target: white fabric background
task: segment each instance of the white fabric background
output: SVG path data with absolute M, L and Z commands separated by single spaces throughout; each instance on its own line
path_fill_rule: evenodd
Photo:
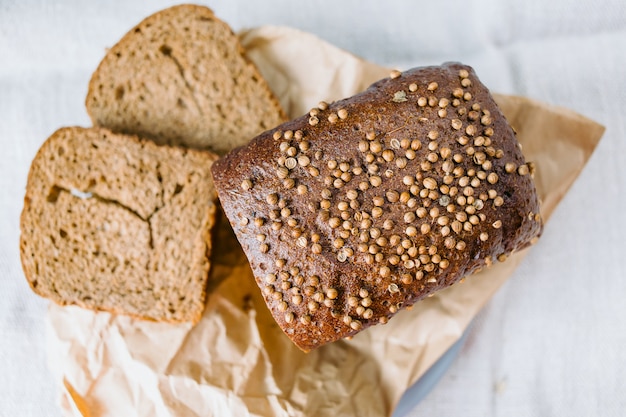
M 617 416 L 626 413 L 626 396 L 623 391 L 626 373 L 626 275 L 621 252 L 625 249 L 626 223 L 622 217 L 626 201 L 626 3 L 622 0 L 593 1 L 491 0 L 430 2 L 357 0 L 308 2 L 281 0 L 258 2 L 215 0 L 207 4 L 236 30 L 266 24 L 287 25 L 307 31 L 369 60 L 402 69 L 456 59 L 474 66 L 482 80 L 495 92 L 520 94 L 573 109 L 606 125 L 608 130 L 582 175 L 557 210 L 541 240 L 517 272 L 479 316 L 456 362 L 433 391 L 410 416 Z M 167 0 L 91 2 L 78 1 L 0 0 L 0 416 L 58 416 L 54 383 L 46 367 L 44 318 L 47 302 L 31 293 L 21 271 L 18 252 L 19 216 L 29 164 L 39 146 L 58 126 L 90 124 L 83 105 L 89 78 L 105 51 L 146 15 L 174 3 Z

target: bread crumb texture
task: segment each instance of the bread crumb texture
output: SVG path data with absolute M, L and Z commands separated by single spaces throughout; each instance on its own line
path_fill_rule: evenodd
M 253 63 L 247 59 L 237 37 L 228 25 L 216 17 L 209 8 L 193 5 L 180 5 L 163 10 L 143 20 L 108 51 L 90 81 L 86 107 L 94 124 L 117 132 L 130 133 L 149 138 L 157 142 L 211 150 L 221 154 L 246 143 L 256 135 L 285 121 L 285 117 L 280 105 Z
M 513 131 L 489 94 L 470 67 L 450 62 L 440 67 L 417 68 L 402 73 L 395 71 L 359 95 L 330 104 L 322 102 L 307 114 L 261 135 L 245 147 L 232 152 L 212 167 L 220 200 L 251 263 L 258 284 L 273 315 L 288 336 L 304 351 L 341 338 L 348 337 L 373 324 L 385 323 L 399 311 L 530 244 L 543 230 L 530 167 L 525 161 Z
M 162 146 L 130 136 L 115 134 L 103 128 L 63 128 L 54 133 L 43 145 L 34 159 L 30 170 L 21 221 L 20 248 L 23 268 L 29 283 L 35 292 L 60 304 L 74 304 L 93 309 L 122 313 L 153 320 L 175 322 L 199 320 L 203 310 L 210 252 L 210 229 L 214 221 L 215 193 L 209 170 L 216 156 L 209 152 L 189 150 Z

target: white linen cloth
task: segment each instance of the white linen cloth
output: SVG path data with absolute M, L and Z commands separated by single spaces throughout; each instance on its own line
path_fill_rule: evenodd
M 543 238 L 477 319 L 459 357 L 435 389 L 413 411 L 410 416 L 622 416 L 626 409 L 626 396 L 623 391 L 626 369 L 626 273 L 620 252 L 626 248 L 626 223 L 620 216 L 626 205 L 626 4 L 621 0 L 593 1 L 491 0 L 431 2 L 362 0 L 301 2 L 278 0 L 255 2 L 217 0 L 205 3 L 236 30 L 268 24 L 292 26 L 310 32 L 367 60 L 401 69 L 456 60 L 472 65 L 492 91 L 526 96 L 573 109 L 606 125 L 607 132 L 589 163 L 548 224 Z M 19 218 L 29 164 L 41 144 L 59 126 L 90 124 L 83 104 L 90 76 L 107 48 L 145 16 L 175 3 L 167 0 L 90 2 L 77 1 L 0 0 L 0 416 L 59 416 L 55 383 L 46 367 L 45 301 L 31 293 L 21 271 L 18 246 Z

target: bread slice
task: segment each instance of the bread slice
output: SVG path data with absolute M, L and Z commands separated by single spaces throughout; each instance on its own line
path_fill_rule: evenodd
M 165 143 L 212 150 L 219 154 L 246 143 L 254 136 L 283 122 L 286 118 L 279 103 L 252 62 L 247 59 L 237 37 L 228 25 L 215 17 L 212 11 L 206 7 L 191 5 L 181 5 L 166 9 L 148 17 L 131 30 L 114 46 L 110 49 L 91 78 L 85 105 L 94 125 L 106 127 L 117 132 L 130 133 L 149 138 L 161 144 Z
M 21 220 L 21 259 L 26 278 L 35 292 L 62 305 L 73 304 L 88 308 L 126 314 L 142 318 L 170 322 L 197 321 L 203 312 L 211 246 L 210 234 L 215 212 L 215 191 L 210 176 L 210 167 L 217 157 L 210 152 L 162 146 L 101 128 L 70 127 L 58 130 L 45 142 L 33 160 L 29 175 Z
M 385 323 L 404 308 L 525 247 L 534 242 L 542 230 L 538 199 L 532 177 L 533 165 L 526 162 L 513 131 L 487 89 L 469 66 L 449 62 L 442 66 L 417 68 L 382 79 L 358 95 L 329 104 L 322 103 L 307 114 L 260 135 L 246 146 L 232 151 L 213 165 L 212 172 L 222 206 L 250 262 L 258 284 L 277 323 L 296 345 L 305 351 L 354 334 L 370 326 Z

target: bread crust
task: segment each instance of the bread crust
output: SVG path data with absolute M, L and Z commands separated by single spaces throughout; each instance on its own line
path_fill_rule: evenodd
M 443 66 L 417 68 L 382 79 L 358 95 L 312 109 L 310 113 L 257 136 L 248 146 L 236 149 L 214 164 L 212 170 L 220 200 L 252 267 L 257 282 L 277 323 L 296 345 L 306 351 L 341 338 L 351 336 L 372 325 L 387 322 L 395 313 L 530 244 L 541 234 L 542 226 L 536 192 L 531 175 L 534 166 L 526 163 L 515 134 L 488 91 L 469 66 L 449 62 Z

